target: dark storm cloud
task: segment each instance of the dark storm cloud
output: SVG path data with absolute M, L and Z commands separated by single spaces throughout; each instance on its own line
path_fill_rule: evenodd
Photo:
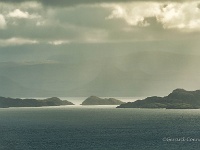
M 174 1 L 180 2 L 187 1 L 189 0 L 0 0 L 0 2 L 13 3 L 17 3 L 33 1 L 37 1 L 42 3 L 43 5 L 48 6 L 62 6 L 66 7 L 66 6 L 83 5 L 91 4 L 104 3 L 113 3 L 124 2 L 122 3 L 127 2 L 139 2 L 144 1 L 142 2 L 146 1 L 148 2 L 152 1 L 159 2 L 163 2 L 167 1 L 168 3 L 169 1 L 176 2 Z

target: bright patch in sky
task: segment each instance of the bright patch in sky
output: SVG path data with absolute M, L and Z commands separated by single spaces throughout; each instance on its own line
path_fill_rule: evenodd
M 15 10 L 9 13 L 8 16 L 8 17 L 19 18 L 32 19 L 36 18 L 40 18 L 40 16 L 39 15 L 31 14 L 27 13 L 29 12 L 24 12 L 19 9 L 15 9 Z
M 126 4 L 128 3 L 122 4 L 112 4 L 102 5 L 104 6 L 112 9 L 112 13 L 106 18 L 109 19 L 123 19 L 129 24 L 133 26 L 148 26 L 149 24 L 146 19 L 153 17 L 156 18 L 158 22 L 162 24 L 165 29 L 172 28 L 178 29 L 189 30 L 193 31 L 196 30 L 200 30 L 200 15 L 199 2 L 185 2 L 181 3 L 173 2 L 164 3 L 154 2 L 133 2 L 135 3 Z
M 71 42 L 70 41 L 64 40 L 57 40 L 53 41 L 51 41 L 48 43 L 56 46 L 57 45 L 67 44 Z
M 6 22 L 4 16 L 0 14 L 0 29 L 4 29 L 6 26 Z
M 37 40 L 33 40 L 20 38 L 13 37 L 13 38 L 6 39 L 4 40 L 0 40 L 0 46 L 4 46 L 17 45 L 32 44 L 36 44 L 39 42 Z

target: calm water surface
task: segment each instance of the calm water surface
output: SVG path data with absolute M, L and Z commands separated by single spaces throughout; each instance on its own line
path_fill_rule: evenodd
M 60 107 L 25 108 L 16 108 L 0 109 L 0 149 L 5 150 L 84 150 L 151 150 L 200 150 L 200 110 L 176 110 L 154 109 L 117 109 L 113 106 L 62 106 Z M 184 138 L 186 139 L 183 141 L 166 141 L 166 139 L 177 139 Z M 189 138 L 190 141 L 185 141 Z M 191 141 L 196 139 L 198 141 Z

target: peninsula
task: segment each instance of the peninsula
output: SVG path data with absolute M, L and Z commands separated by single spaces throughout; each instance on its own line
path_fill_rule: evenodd
M 123 104 L 122 104 L 116 108 L 157 108 L 176 109 L 199 109 L 200 107 L 200 90 L 192 91 L 187 91 L 183 89 L 175 89 L 174 91 L 167 96 L 163 97 L 159 97 L 155 96 L 151 97 L 147 97 L 147 98 L 142 100 L 138 100 L 134 102 L 130 102 Z
M 55 97 L 45 99 L 41 100 L 33 99 L 28 99 L 12 98 L 0 97 L 0 108 L 17 107 L 34 107 L 49 106 L 53 106 L 70 105 L 74 105 L 74 104 L 66 100 L 60 100 L 59 98 Z

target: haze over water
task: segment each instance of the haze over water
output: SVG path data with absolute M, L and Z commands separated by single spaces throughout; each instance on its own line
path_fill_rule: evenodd
M 62 100 L 67 100 L 75 104 L 76 105 L 80 105 L 83 101 L 87 99 L 89 97 L 58 97 Z M 146 97 L 100 97 L 103 98 L 114 98 L 120 100 L 124 102 L 134 102 L 134 101 L 143 99 Z M 48 97 L 27 97 L 25 98 L 21 98 L 23 99 L 30 98 L 39 99 L 43 100 L 42 99 L 50 98 Z

